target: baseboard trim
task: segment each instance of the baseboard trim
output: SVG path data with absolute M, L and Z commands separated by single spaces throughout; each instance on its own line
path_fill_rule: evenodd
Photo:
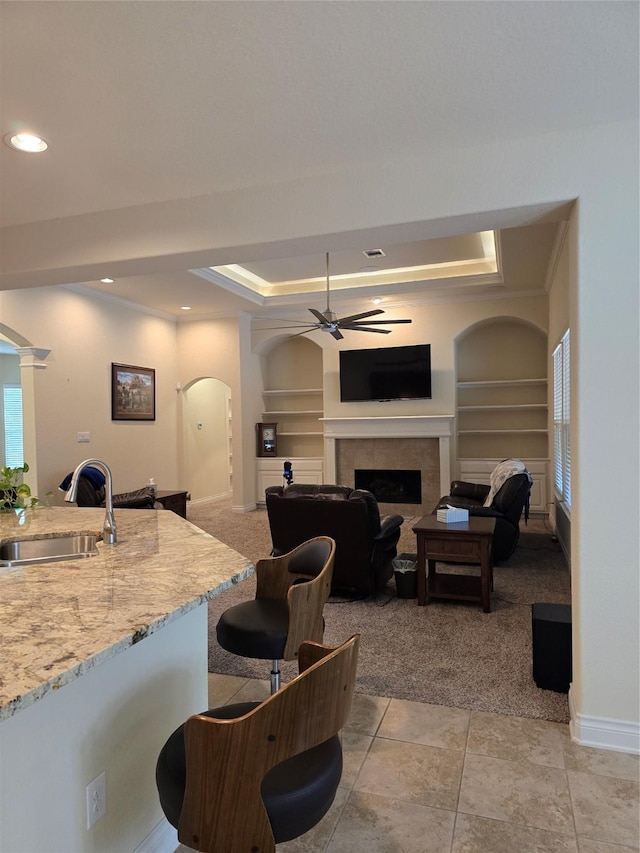
M 164 817 L 151 831 L 139 845 L 135 849 L 132 853 L 174 853 L 179 844 L 176 830 Z
M 569 699 L 570 718 L 569 729 L 572 740 L 580 745 L 617 751 L 633 754 L 640 754 L 640 724 L 626 721 L 580 714 L 576 712 L 570 688 Z
M 221 502 L 227 500 L 232 496 L 230 491 L 222 494 L 205 496 L 197 499 L 192 499 L 188 502 L 192 505 L 198 505 L 204 503 L 212 503 Z
M 236 506 L 232 505 L 231 511 L 235 513 L 246 513 L 251 512 L 257 509 L 257 505 L 255 502 L 250 504 Z

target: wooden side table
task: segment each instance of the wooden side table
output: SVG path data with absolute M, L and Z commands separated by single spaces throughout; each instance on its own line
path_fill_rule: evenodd
M 435 515 L 424 516 L 413 528 L 417 538 L 417 569 L 418 605 L 423 605 L 433 599 L 445 599 L 481 602 L 484 612 L 490 612 L 490 594 L 493 587 L 493 568 L 491 556 L 491 546 L 496 518 L 482 517 L 470 517 L 468 521 L 448 524 L 438 521 Z M 436 572 L 436 561 L 475 564 L 480 564 L 480 577 Z
M 174 512 L 184 518 L 187 518 L 186 504 L 188 492 L 186 491 L 157 490 L 156 495 L 156 500 L 163 505 L 166 509 Z

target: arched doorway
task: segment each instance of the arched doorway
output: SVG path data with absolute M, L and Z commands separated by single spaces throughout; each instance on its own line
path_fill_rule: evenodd
M 24 463 L 23 435 L 22 390 L 20 371 L 20 359 L 17 353 L 15 345 L 0 333 L 0 466 L 18 467 Z
M 6 369 L 0 377 L 0 392 L 3 396 L 2 407 L 2 451 L 0 461 L 5 459 L 4 409 L 4 384 L 20 391 L 19 395 L 14 395 L 13 408 L 17 405 L 21 406 L 22 458 L 29 464 L 30 470 L 25 479 L 34 492 L 38 492 L 38 467 L 35 412 L 36 408 L 36 388 L 34 376 L 35 371 L 46 368 L 44 362 L 51 350 L 32 346 L 28 340 L 14 330 L 0 323 L 0 343 L 2 343 L 2 353 L 8 357 Z M 10 463 L 12 468 L 18 466 Z M 18 366 L 16 374 L 16 360 Z
M 212 377 L 201 377 L 188 384 L 183 390 L 183 442 L 185 479 L 188 483 L 192 501 L 227 498 L 231 496 L 231 389 L 224 382 Z

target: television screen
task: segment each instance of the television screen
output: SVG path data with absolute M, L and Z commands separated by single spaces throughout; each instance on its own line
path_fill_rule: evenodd
M 401 400 L 412 399 L 430 399 L 432 395 L 431 386 L 430 343 L 417 345 L 373 349 L 351 350 L 341 350 L 339 354 L 340 362 L 340 397 L 342 402 Z

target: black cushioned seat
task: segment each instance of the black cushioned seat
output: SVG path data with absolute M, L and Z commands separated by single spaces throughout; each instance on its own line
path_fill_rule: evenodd
M 243 657 L 268 660 L 283 659 L 288 634 L 289 616 L 287 600 L 257 599 L 241 603 L 224 611 L 216 627 L 217 640 L 221 647 Z
M 224 706 L 189 717 L 167 740 L 156 763 L 156 780 L 161 806 L 169 822 L 177 828 L 179 842 L 203 853 L 276 853 L 276 844 L 301 836 L 319 822 L 332 805 L 342 774 L 342 750 L 339 735 L 351 712 L 360 635 L 356 633 L 335 649 L 314 641 L 303 642 L 298 649 L 299 674 L 265 700 Z
M 492 541 L 492 557 L 495 565 L 507 560 L 515 551 L 519 537 L 519 523 L 522 516 L 528 522 L 530 493 L 533 478 L 521 462 L 524 471 L 508 478 L 496 493 L 489 508 L 483 505 L 490 492 L 490 485 L 471 483 L 464 481 L 452 481 L 450 489 L 450 495 L 441 497 L 433 513 L 440 507 L 452 506 L 467 509 L 470 516 L 481 517 L 491 517 L 496 519 L 495 529 Z
M 338 735 L 277 765 L 266 774 L 261 786 L 261 794 L 276 843 L 288 841 L 306 832 L 318 823 L 331 807 L 342 773 L 342 752 Z M 182 808 L 186 778 L 186 770 L 183 723 L 168 739 L 160 754 L 156 769 L 156 779 L 163 811 L 169 822 L 177 829 Z M 219 719 L 235 719 L 258 707 L 258 701 L 230 705 L 206 711 L 202 715 Z
M 254 599 L 231 607 L 222 613 L 216 627 L 216 634 L 219 645 L 227 651 L 239 656 L 272 661 L 271 682 L 272 692 L 280 688 L 280 660 L 292 660 L 297 656 L 299 645 L 306 640 L 321 642 L 324 631 L 323 607 L 329 595 L 336 543 L 328 537 L 317 537 L 303 543 L 286 555 L 259 560 L 256 565 L 256 593 Z
M 336 540 L 336 554 L 332 583 L 332 593 L 355 592 L 365 595 L 375 595 L 382 590 L 393 573 L 392 559 L 396 557 L 403 517 L 396 513 L 381 516 L 376 498 L 370 491 L 330 484 L 294 484 L 288 487 L 272 486 L 266 489 L 265 496 L 274 556 L 288 552 L 304 541 L 323 534 Z

